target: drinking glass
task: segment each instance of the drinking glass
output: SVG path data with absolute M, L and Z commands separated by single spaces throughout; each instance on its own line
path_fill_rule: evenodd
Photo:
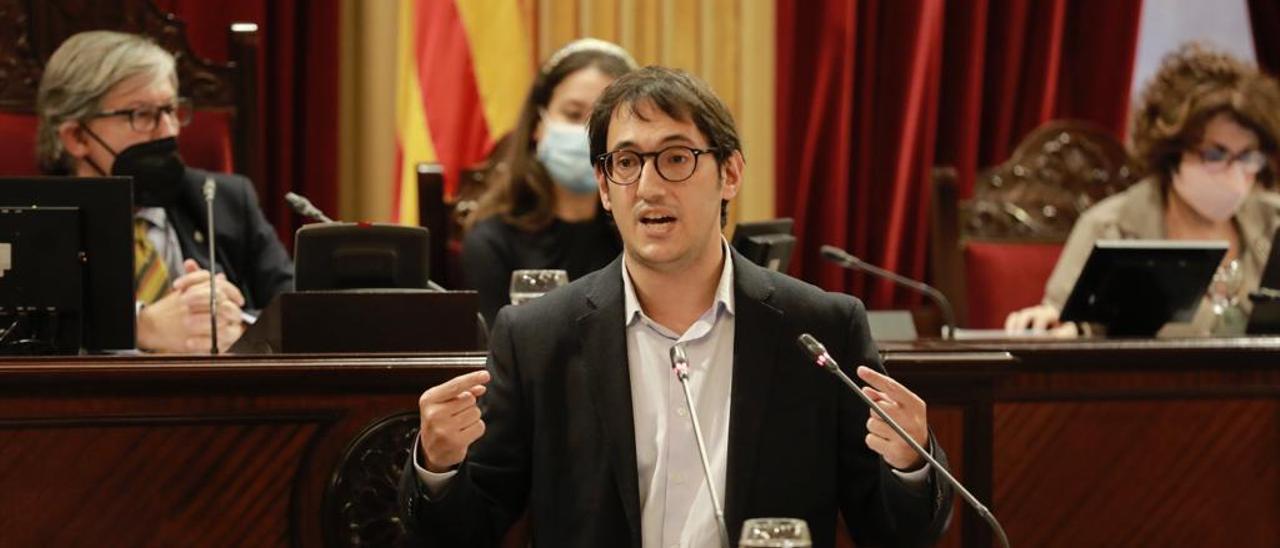
M 1219 266 L 1212 279 L 1207 294 L 1210 301 L 1215 318 L 1211 333 L 1218 335 L 1225 335 L 1242 334 L 1245 320 L 1243 312 L 1239 305 L 1239 297 L 1244 281 L 1240 264 L 1238 260 L 1233 260 Z
M 509 292 L 510 300 L 513 305 L 518 305 L 538 297 L 569 282 L 566 270 L 546 269 L 523 269 L 512 272 Z
M 811 548 L 812 544 L 807 524 L 804 520 L 793 518 L 752 518 L 744 522 L 739 541 L 739 548 Z

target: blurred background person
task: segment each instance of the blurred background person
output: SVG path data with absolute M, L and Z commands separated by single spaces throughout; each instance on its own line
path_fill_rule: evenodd
M 491 325 L 500 307 L 510 303 L 509 288 L 512 272 L 519 269 L 565 269 L 571 281 L 606 265 L 620 253 L 621 245 L 611 219 L 600 209 L 585 124 L 597 99 L 610 82 L 636 68 L 636 63 L 625 50 L 609 42 L 589 38 L 574 41 L 552 55 L 537 75 L 522 108 L 515 128 L 494 153 L 496 158 L 488 180 L 488 188 L 470 217 L 462 248 L 462 264 L 466 287 L 480 291 L 480 311 Z
M 1051 330 L 1056 335 L 1073 336 L 1082 332 L 1078 325 L 1060 322 L 1059 315 L 1097 239 L 1221 240 L 1230 243 L 1219 274 L 1239 280 L 1228 288 L 1247 313 L 1247 292 L 1258 286 L 1276 228 L 1280 225 L 1280 195 L 1273 191 L 1277 167 L 1277 144 L 1280 140 L 1280 89 L 1273 78 L 1229 55 L 1191 43 L 1167 56 L 1146 86 L 1131 116 L 1131 151 L 1147 174 L 1146 179 L 1090 208 L 1078 219 L 1046 286 L 1042 303 L 1009 314 L 1005 327 L 1010 332 Z M 1215 327 L 1216 314 L 1207 298 L 1198 310 L 1189 328 L 1196 334 L 1209 334 Z M 1180 333 L 1183 329 L 1169 325 L 1165 334 Z M 1219 331 L 1230 331 L 1232 326 L 1220 326 Z
M 53 53 L 42 76 L 37 97 L 37 154 L 40 168 L 47 173 L 80 176 L 128 176 L 133 178 L 137 347 L 156 352 L 208 352 L 211 338 L 209 295 L 211 290 L 206 239 L 207 216 L 202 187 L 208 177 L 216 182 L 215 217 L 217 240 L 218 344 L 223 351 L 243 334 L 243 311 L 263 308 L 272 297 L 292 287 L 293 271 L 291 260 L 260 210 L 252 184 L 244 176 L 213 173 L 185 166 L 176 149 L 180 128 L 191 120 L 191 105 L 180 97 L 174 56 L 146 38 L 122 32 L 92 31 L 72 35 Z

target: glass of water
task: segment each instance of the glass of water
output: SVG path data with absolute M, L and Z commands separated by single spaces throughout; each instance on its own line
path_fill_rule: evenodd
M 510 300 L 513 305 L 518 305 L 538 297 L 556 288 L 568 284 L 568 274 L 565 270 L 547 269 L 523 269 L 513 271 L 510 284 Z
M 1214 324 L 1211 328 L 1211 334 L 1222 336 L 1243 335 L 1247 320 L 1240 306 L 1240 294 L 1244 284 L 1244 276 L 1238 260 L 1233 260 L 1219 266 L 1212 279 L 1208 292 L 1208 296 L 1215 316 Z
M 739 548 L 811 548 L 812 544 L 807 524 L 804 520 L 793 518 L 755 518 L 744 521 L 739 543 Z

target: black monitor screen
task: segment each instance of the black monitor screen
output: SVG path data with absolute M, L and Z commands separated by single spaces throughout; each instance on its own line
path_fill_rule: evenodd
M 738 252 L 753 262 L 772 270 L 785 272 L 789 267 L 790 257 L 796 241 L 792 234 L 793 218 L 779 218 L 770 220 L 739 223 L 734 230 L 732 245 Z
M 72 215 L 40 215 L 25 217 L 12 213 L 6 222 L 13 245 L 20 245 L 29 238 L 29 231 L 45 225 L 55 218 L 62 229 L 78 236 L 83 283 L 81 301 L 83 306 L 82 345 L 87 350 L 129 349 L 135 347 L 135 313 L 133 280 L 132 219 L 133 213 L 131 181 L 124 178 L 32 177 L 28 178 L 0 178 L 0 207 L 15 211 L 32 211 L 44 208 L 75 208 L 77 222 L 72 222 Z M 39 301 L 71 293 L 57 286 L 68 282 L 70 274 L 63 271 L 42 273 L 37 283 L 29 279 L 17 288 L 18 276 L 15 263 L 15 286 L 2 294 L 7 307 L 40 306 Z M 45 243 L 50 254 L 59 255 L 68 240 L 52 238 Z M 18 248 L 11 248 L 11 261 L 24 257 Z M 45 258 L 55 264 L 63 258 Z
M 1060 315 L 1063 321 L 1094 322 L 1107 325 L 1108 335 L 1135 336 L 1153 336 L 1167 321 L 1189 321 L 1202 301 L 1214 274 L 1228 247 L 1226 241 L 1110 240 L 1099 240 L 1095 245 Z
M 359 289 L 427 289 L 429 272 L 428 230 L 418 227 L 365 223 L 324 223 L 304 226 L 297 231 L 295 243 L 295 290 L 302 291 Z
M 1273 233 L 1270 252 L 1262 274 L 1258 288 L 1249 288 L 1253 306 L 1246 328 L 1246 334 L 1280 334 L 1280 244 L 1280 228 Z

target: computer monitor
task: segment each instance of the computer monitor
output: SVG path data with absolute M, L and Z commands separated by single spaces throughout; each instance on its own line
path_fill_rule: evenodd
M 794 222 L 790 217 L 769 220 L 738 223 L 734 231 L 732 245 L 737 251 L 754 263 L 776 271 L 785 272 L 789 267 L 789 262 L 796 240 L 791 234 Z
M 1060 315 L 1062 321 L 1101 323 L 1106 326 L 1108 336 L 1152 336 L 1168 321 L 1186 322 L 1191 320 L 1205 295 L 1214 274 L 1229 247 L 1226 241 L 1120 240 L 1099 240 L 1095 245 Z
M 1273 235 L 1271 249 L 1260 279 L 1259 287 L 1255 290 L 1251 289 L 1249 297 L 1253 304 L 1246 328 L 1246 334 L 1280 334 L 1280 245 L 1280 228 Z
M 35 345 L 44 344 L 50 348 L 34 349 L 69 353 L 84 349 L 92 351 L 135 348 L 132 215 L 132 188 L 129 178 L 30 177 L 26 178 L 0 178 L 0 209 L 6 210 L 0 223 L 0 244 L 7 244 L 10 262 L 0 280 L 0 328 L 19 327 L 16 335 Z M 75 344 L 75 323 L 79 323 L 79 345 Z M 51 308 L 66 310 L 66 314 L 49 314 Z M 74 262 L 68 254 L 73 245 L 76 249 Z M 78 301 L 79 314 L 72 314 Z
M 310 291 L 354 289 L 429 289 L 429 234 L 426 228 L 374 223 L 354 223 L 336 222 L 306 225 L 298 230 L 295 236 L 295 291 Z

